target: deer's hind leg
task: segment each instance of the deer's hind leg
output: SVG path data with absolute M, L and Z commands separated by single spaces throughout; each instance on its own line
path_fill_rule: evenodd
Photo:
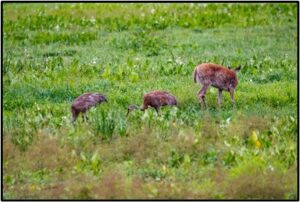
M 206 109 L 205 96 L 207 90 L 210 85 L 211 84 L 202 84 L 202 87 L 198 93 L 198 97 L 201 105 L 205 107 L 203 108 Z

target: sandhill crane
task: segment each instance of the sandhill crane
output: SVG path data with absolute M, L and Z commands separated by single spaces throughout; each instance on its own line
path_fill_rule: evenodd
M 198 97 L 200 101 L 200 102 L 204 104 L 204 107 L 206 107 L 205 99 L 205 95 L 207 90 L 209 86 L 214 86 L 212 87 L 218 88 L 218 103 L 219 107 L 221 106 L 222 98 L 222 92 L 223 90 L 231 92 L 230 93 L 231 99 L 234 107 L 235 107 L 234 92 L 238 82 L 236 74 L 241 68 L 241 66 L 236 67 L 238 68 L 233 69 L 230 67 L 227 68 L 217 64 L 208 63 L 204 63 L 197 66 L 196 67 L 194 71 L 194 81 L 196 84 L 199 80 L 202 85 L 201 89 L 198 93 Z
M 145 94 L 143 98 L 143 103 L 142 107 L 138 107 L 137 105 L 131 105 L 128 107 L 128 111 L 126 117 L 132 111 L 136 109 L 139 109 L 143 111 L 147 109 L 149 106 L 154 108 L 159 115 L 159 109 L 161 106 L 172 105 L 177 105 L 177 102 L 176 97 L 167 92 L 159 90 L 156 90 Z
M 87 118 L 86 115 L 86 113 L 90 108 L 95 106 L 103 102 L 107 102 L 107 98 L 103 94 L 97 93 L 84 93 L 78 97 L 73 101 L 71 106 L 72 118 L 72 122 L 74 122 L 77 118 L 80 113 L 82 113 L 85 120 Z

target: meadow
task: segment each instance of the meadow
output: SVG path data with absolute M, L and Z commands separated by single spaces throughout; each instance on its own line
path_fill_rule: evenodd
M 297 36 L 297 3 L 114 3 L 2 3 L 3 9 L 2 107 L 3 199 L 294 199 L 298 199 L 298 147 Z M 242 68 L 238 75 L 239 83 L 235 92 L 236 108 L 232 108 L 229 93 L 223 93 L 223 105 L 219 109 L 217 103 L 217 89 L 210 88 L 206 96 L 208 110 L 201 110 L 197 96 L 200 85 L 193 82 L 193 70 L 197 64 L 209 62 L 235 67 L 241 64 Z M 159 117 L 152 108 L 145 112 L 135 111 L 126 118 L 128 104 L 141 104 L 144 93 L 157 89 L 169 91 L 178 98 L 178 107 L 163 107 Z M 84 92 L 100 92 L 108 96 L 108 102 L 90 110 L 88 114 L 89 121 L 85 122 L 80 117 L 75 124 L 71 124 L 71 102 Z

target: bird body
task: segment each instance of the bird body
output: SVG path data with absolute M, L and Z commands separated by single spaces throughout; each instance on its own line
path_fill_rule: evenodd
M 139 109 L 143 111 L 149 108 L 149 106 L 154 108 L 157 112 L 158 114 L 158 111 L 161 106 L 172 105 L 177 105 L 177 102 L 176 97 L 166 91 L 156 90 L 145 94 L 143 98 L 143 103 L 142 107 L 139 108 L 139 107 L 135 105 L 131 105 L 128 107 L 128 111 L 127 115 L 132 111 L 135 109 Z
M 107 102 L 107 98 L 103 94 L 97 93 L 84 93 L 78 97 L 73 101 L 71 106 L 72 116 L 73 120 L 72 118 L 73 123 L 77 118 L 80 113 L 83 113 L 85 116 L 85 114 L 90 108 L 95 106 L 103 102 Z

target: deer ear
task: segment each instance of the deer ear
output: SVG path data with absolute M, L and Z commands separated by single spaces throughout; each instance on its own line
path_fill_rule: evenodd
M 229 69 L 232 69 L 232 67 L 230 66 L 226 67 Z
M 235 73 L 236 72 L 240 71 L 241 67 L 241 65 L 240 65 L 235 69 Z

